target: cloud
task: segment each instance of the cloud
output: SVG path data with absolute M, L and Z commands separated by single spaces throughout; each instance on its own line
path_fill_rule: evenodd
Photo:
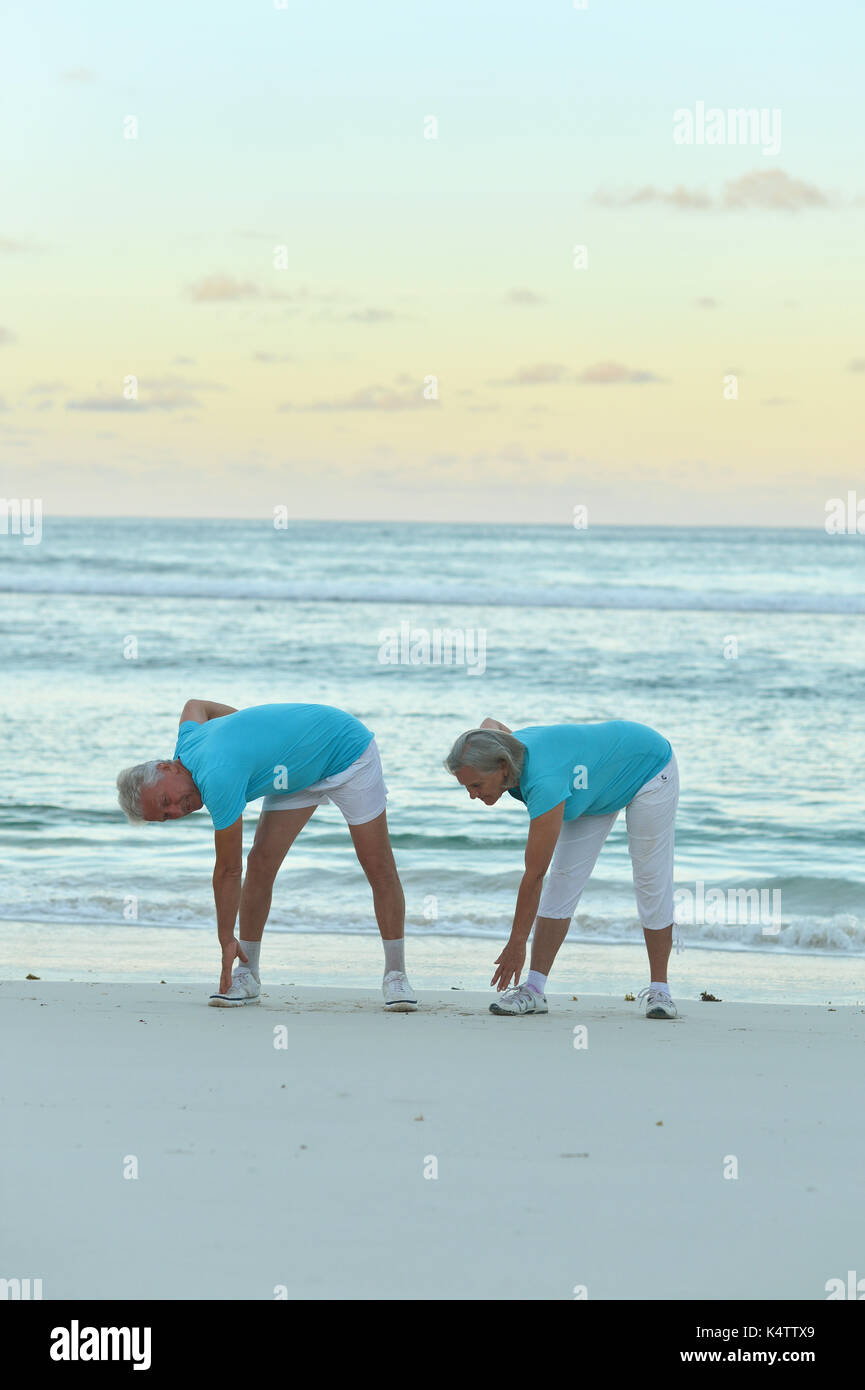
M 829 200 L 826 194 L 815 186 L 792 178 L 782 170 L 775 169 L 753 171 L 725 184 L 724 197 L 724 206 L 733 209 L 752 208 L 791 211 L 820 206 L 828 206 Z
M 781 406 L 792 403 L 791 398 L 779 397 L 772 397 L 770 398 L 765 398 L 762 402 L 763 405 L 772 407 Z
M 16 336 L 9 330 L 1 326 L 0 327 L 0 344 L 7 344 L 16 341 Z
M 627 367 L 617 362 L 606 361 L 594 364 L 575 374 L 568 371 L 563 365 L 554 363 L 541 363 L 519 368 L 511 377 L 488 382 L 488 385 L 523 386 L 554 384 L 636 384 L 663 380 L 650 371 Z
M 50 394 L 56 391 L 65 389 L 65 383 L 59 380 L 51 380 L 53 381 L 39 382 L 34 383 L 25 390 L 25 395 L 45 395 Z
M 128 400 L 122 397 L 102 397 L 94 396 L 66 401 L 65 408 L 72 411 L 122 413 L 136 414 L 154 411 L 171 411 L 198 406 L 200 403 L 193 397 L 178 394 L 174 396 L 164 396 L 158 399 Z
M 289 303 L 297 310 L 301 306 L 311 308 L 320 304 L 329 304 L 336 300 L 345 300 L 346 296 L 340 292 L 312 291 L 305 285 L 286 290 L 263 288 L 254 281 L 240 279 L 234 276 L 218 272 L 188 286 L 188 296 L 196 303 L 241 302 L 261 300 Z M 387 312 L 373 309 L 366 311 L 369 315 L 387 316 Z M 372 316 L 363 321 L 376 321 Z
M 189 292 L 192 299 L 197 302 L 230 302 L 255 298 L 259 296 L 261 292 L 258 286 L 251 282 L 238 280 L 228 275 L 217 274 L 205 278 L 190 287 Z
M 704 309 L 711 309 L 718 306 L 718 301 L 710 297 L 702 297 L 695 301 L 696 305 Z
M 226 386 L 222 383 L 208 379 L 192 379 L 173 374 L 161 377 L 154 377 L 138 376 L 139 386 L 150 392 L 172 391 L 179 388 L 197 391 L 226 391 Z
M 113 413 L 130 413 L 170 412 L 199 409 L 203 406 L 196 393 L 202 391 L 223 391 L 227 388 L 220 383 L 207 380 L 190 380 L 173 374 L 159 378 L 140 378 L 138 384 L 140 394 L 138 399 L 128 399 L 117 393 L 100 393 L 68 400 L 64 405 L 67 410 L 86 412 Z
M 491 381 L 489 385 L 501 385 L 528 386 L 532 385 L 560 383 L 568 379 L 567 369 L 560 364 L 550 363 L 539 363 L 517 369 L 512 377 Z
M 16 238 L 0 237 L 0 253 L 7 254 L 19 254 L 42 249 L 35 241 Z
M 96 75 L 92 70 L 82 67 L 79 67 L 66 70 L 60 74 L 60 80 L 64 82 L 75 83 L 93 83 L 96 79 Z
M 546 303 L 546 299 L 528 288 L 517 287 L 509 290 L 505 297 L 504 302 L 511 305 L 520 306 L 533 306 Z
M 397 390 L 392 387 L 373 385 L 362 389 L 347 397 L 321 401 L 305 405 L 285 402 L 278 408 L 282 411 L 299 411 L 315 413 L 337 413 L 359 411 L 377 411 L 390 412 L 420 409 L 440 406 L 439 400 L 427 400 L 423 395 L 421 384 L 419 383 L 412 389 Z
M 586 384 L 639 384 L 647 382 L 657 382 L 662 379 L 651 372 L 627 367 L 619 363 L 607 361 L 592 365 L 577 375 L 576 381 Z
M 829 206 L 830 198 L 816 186 L 794 178 L 781 169 L 758 169 L 726 183 L 720 198 L 714 199 L 704 192 L 679 186 L 671 190 L 665 190 L 652 185 L 646 185 L 636 190 L 617 193 L 601 190 L 594 195 L 594 201 L 603 206 L 625 208 L 654 203 L 689 211 L 724 210 L 776 210 L 793 212 L 808 208 Z
M 858 358 L 850 360 L 847 370 L 853 372 L 861 372 L 865 371 L 865 358 Z
M 291 354 L 277 354 L 260 351 L 253 354 L 253 360 L 261 363 L 270 364 L 284 362 L 294 361 L 295 359 Z
M 352 320 L 368 324 L 373 324 L 392 320 L 399 317 L 391 311 L 370 307 L 365 309 L 354 311 L 344 316 L 346 320 Z
M 593 200 L 602 206 L 623 208 L 643 205 L 649 203 L 659 203 L 687 210 L 704 210 L 712 207 L 712 200 L 708 195 L 696 190 L 689 190 L 681 186 L 669 191 L 648 185 L 631 192 L 612 193 L 605 191 L 598 191 Z

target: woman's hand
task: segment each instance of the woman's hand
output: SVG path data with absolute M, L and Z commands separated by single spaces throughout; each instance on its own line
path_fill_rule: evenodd
M 515 940 L 511 938 L 496 961 L 498 968 L 491 982 L 500 991 L 507 989 L 513 976 L 513 984 L 517 985 L 525 963 L 526 945 L 524 941 Z

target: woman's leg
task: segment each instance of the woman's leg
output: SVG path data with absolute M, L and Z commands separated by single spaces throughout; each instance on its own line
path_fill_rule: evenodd
M 572 916 L 606 839 L 617 817 L 617 812 L 603 816 L 584 816 L 563 824 L 556 846 L 547 879 L 543 889 L 533 932 L 530 969 L 544 976 L 549 975 L 558 952 L 567 934 Z
M 632 863 L 635 895 L 650 964 L 650 983 L 666 983 L 668 961 L 672 945 L 674 918 L 674 894 L 673 883 L 675 820 L 679 794 L 679 781 L 676 760 L 674 755 L 666 768 L 639 791 L 626 810 L 629 850 Z
M 544 976 L 548 976 L 558 952 L 567 934 L 571 918 L 561 918 L 543 917 L 539 915 L 534 924 L 530 962 L 530 969 Z
M 672 946 L 673 932 L 673 923 L 665 928 L 651 930 L 644 927 L 644 938 L 649 959 L 650 971 L 650 983 L 667 983 L 667 967 Z

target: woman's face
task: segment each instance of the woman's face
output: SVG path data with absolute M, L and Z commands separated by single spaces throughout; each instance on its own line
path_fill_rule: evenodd
M 466 788 L 472 800 L 478 799 L 489 805 L 494 805 L 506 790 L 507 776 L 507 765 L 502 759 L 499 770 L 484 774 L 472 767 L 464 766 L 458 769 L 455 775 L 459 783 Z

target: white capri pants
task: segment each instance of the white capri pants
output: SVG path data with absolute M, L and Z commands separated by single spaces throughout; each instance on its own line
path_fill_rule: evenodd
M 679 779 L 676 759 L 673 753 L 668 764 L 639 790 L 625 809 L 629 848 L 637 907 L 642 928 L 651 930 L 662 929 L 674 923 L 673 875 L 675 818 L 679 795 Z M 571 918 L 605 841 L 619 813 L 597 816 L 585 815 L 563 823 L 540 900 L 538 916 L 559 919 Z
M 385 810 L 388 790 L 384 781 L 379 751 L 374 737 L 364 753 L 344 771 L 322 780 L 294 793 L 277 793 L 263 797 L 262 812 L 314 807 L 330 802 L 338 807 L 348 825 L 361 825 L 375 819 Z

